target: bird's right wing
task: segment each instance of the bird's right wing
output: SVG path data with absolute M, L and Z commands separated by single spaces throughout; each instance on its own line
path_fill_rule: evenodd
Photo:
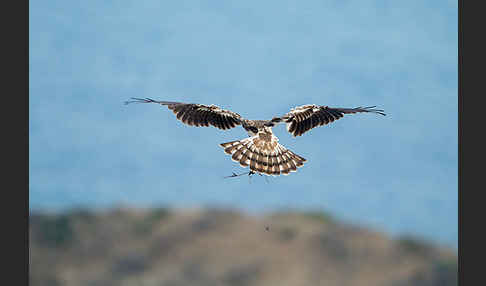
M 233 128 L 242 123 L 242 118 L 239 114 L 226 110 L 225 110 L 213 105 L 207 106 L 207 105 L 188 103 L 162 101 L 158 101 L 148 98 L 143 99 L 139 98 L 132 98 L 131 102 L 126 100 L 125 104 L 134 103 L 157 103 L 166 106 L 176 114 L 177 118 L 187 125 L 199 127 L 211 125 L 220 129 L 226 130 L 227 129 Z
M 351 114 L 364 112 L 367 113 L 374 113 L 384 115 L 386 114 L 380 109 L 373 109 L 376 106 L 351 108 L 333 108 L 326 106 L 320 106 L 311 104 L 313 105 L 306 105 L 295 107 L 288 113 L 281 117 L 272 118 L 271 122 L 276 123 L 285 122 L 287 125 L 287 130 L 294 136 L 300 136 L 311 129 L 323 125 L 330 123 L 343 117 L 344 114 Z

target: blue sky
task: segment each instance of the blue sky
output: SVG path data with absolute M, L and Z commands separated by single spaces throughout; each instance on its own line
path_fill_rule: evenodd
M 30 209 L 60 209 L 75 207 L 108 207 L 120 205 L 148 206 L 165 205 L 176 207 L 223 206 L 258 212 L 287 208 L 325 210 L 339 218 L 396 234 L 412 234 L 457 247 L 457 1 L 219 1 L 29 1 L 29 132 L 30 140 L 29 179 Z M 377 106 L 386 110 L 386 117 L 369 114 L 350 115 L 329 125 L 311 130 L 302 137 L 294 138 L 281 126 L 273 129 L 283 146 L 308 159 L 308 164 L 289 176 L 265 179 L 255 176 L 249 184 L 248 178 L 221 179 L 228 174 L 245 171 L 231 160 L 217 144 L 248 137 L 242 128 L 223 131 L 213 128 L 197 128 L 184 125 L 166 108 L 155 105 L 122 105 L 129 97 L 150 97 L 154 99 L 210 104 L 234 111 L 249 119 L 267 119 L 284 114 L 296 106 L 311 103 L 336 107 Z

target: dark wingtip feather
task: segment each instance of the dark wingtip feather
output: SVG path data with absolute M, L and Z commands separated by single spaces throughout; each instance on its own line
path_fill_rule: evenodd
M 376 107 L 377 106 L 368 106 L 370 107 L 365 107 L 363 108 L 359 107 L 359 109 L 366 110 L 364 111 L 378 114 L 385 116 L 387 115 L 383 112 L 385 111 L 381 109 L 372 109 Z
M 163 101 L 159 101 L 149 98 L 136 98 L 132 97 L 131 100 L 123 102 L 125 103 L 125 105 L 133 103 L 156 103 L 164 105 L 169 105 L 182 104 L 178 102 Z
M 131 97 L 133 98 L 129 98 L 132 100 L 126 101 L 123 103 L 126 105 L 133 103 L 145 103 L 148 101 L 145 99 L 137 98 Z

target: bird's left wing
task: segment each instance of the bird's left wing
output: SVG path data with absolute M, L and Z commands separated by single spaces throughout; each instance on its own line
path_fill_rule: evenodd
M 367 112 L 385 115 L 382 109 L 373 109 L 376 106 L 351 108 L 332 108 L 327 106 L 309 105 L 302 105 L 294 108 L 288 113 L 281 117 L 273 118 L 271 121 L 275 123 L 285 122 L 287 125 L 287 130 L 294 136 L 300 136 L 311 129 L 323 125 L 330 123 L 343 117 L 344 114 L 351 114 L 363 112 Z
M 166 106 L 176 114 L 177 118 L 186 124 L 198 127 L 211 125 L 224 130 L 229 129 L 241 124 L 242 118 L 239 114 L 226 110 L 220 108 L 214 105 L 207 106 L 207 105 L 188 103 L 175 102 L 163 101 L 159 101 L 148 98 L 140 99 L 142 98 L 133 98 L 129 101 L 126 101 L 125 104 L 134 103 L 157 103 Z

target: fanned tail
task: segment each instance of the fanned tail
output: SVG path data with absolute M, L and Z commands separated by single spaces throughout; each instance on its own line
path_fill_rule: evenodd
M 224 152 L 229 155 L 232 155 L 232 160 L 239 163 L 243 167 L 248 167 L 249 165 L 251 171 L 263 174 L 277 176 L 281 174 L 287 175 L 291 172 L 296 172 L 298 168 L 303 166 L 306 159 L 285 148 L 277 142 L 275 142 L 275 146 L 271 151 L 262 150 L 257 147 L 259 145 L 258 136 L 254 136 L 244 139 L 220 144 L 220 146 L 224 148 Z

